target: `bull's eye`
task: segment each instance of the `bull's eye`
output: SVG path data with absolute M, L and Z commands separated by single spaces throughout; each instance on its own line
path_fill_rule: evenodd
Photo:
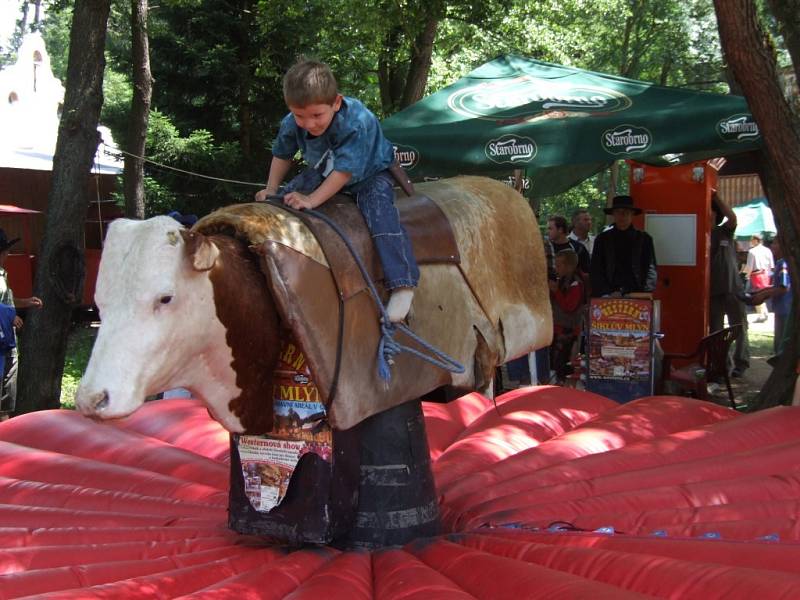
M 163 295 L 165 296 L 161 296 L 159 300 L 161 304 L 168 304 L 172 301 L 173 297 L 172 295 Z

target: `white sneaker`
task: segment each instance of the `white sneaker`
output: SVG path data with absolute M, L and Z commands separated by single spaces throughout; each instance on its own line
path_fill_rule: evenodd
M 414 288 L 406 287 L 393 289 L 389 301 L 386 307 L 386 311 L 390 322 L 395 323 L 399 322 L 405 319 L 410 310 L 414 294 Z

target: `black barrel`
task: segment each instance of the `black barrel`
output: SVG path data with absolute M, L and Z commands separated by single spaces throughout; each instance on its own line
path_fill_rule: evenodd
M 349 547 L 370 549 L 402 545 L 417 538 L 437 535 L 440 529 L 439 512 L 420 400 L 415 400 L 374 415 L 359 424 L 361 465 L 358 506 L 354 525 L 345 544 Z

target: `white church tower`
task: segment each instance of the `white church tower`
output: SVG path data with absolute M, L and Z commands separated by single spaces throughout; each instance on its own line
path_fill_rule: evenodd
M 43 38 L 38 31 L 25 35 L 19 49 L 17 62 L 0 71 L 0 167 L 42 170 L 51 170 L 65 90 L 60 81 L 54 76 Z M 122 172 L 122 161 L 104 154 L 102 143 L 96 157 L 96 168 L 105 174 Z M 106 147 L 114 148 L 114 143 L 109 130 L 104 127 L 98 127 Z

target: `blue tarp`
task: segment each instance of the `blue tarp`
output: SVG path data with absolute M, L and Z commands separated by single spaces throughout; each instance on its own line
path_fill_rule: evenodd
M 758 234 L 762 235 L 766 234 L 774 236 L 777 232 L 772 212 L 768 205 L 766 198 L 762 197 L 753 200 L 747 204 L 734 207 L 733 210 L 737 218 L 737 228 L 735 234 L 737 238 L 748 238 L 754 234 Z

